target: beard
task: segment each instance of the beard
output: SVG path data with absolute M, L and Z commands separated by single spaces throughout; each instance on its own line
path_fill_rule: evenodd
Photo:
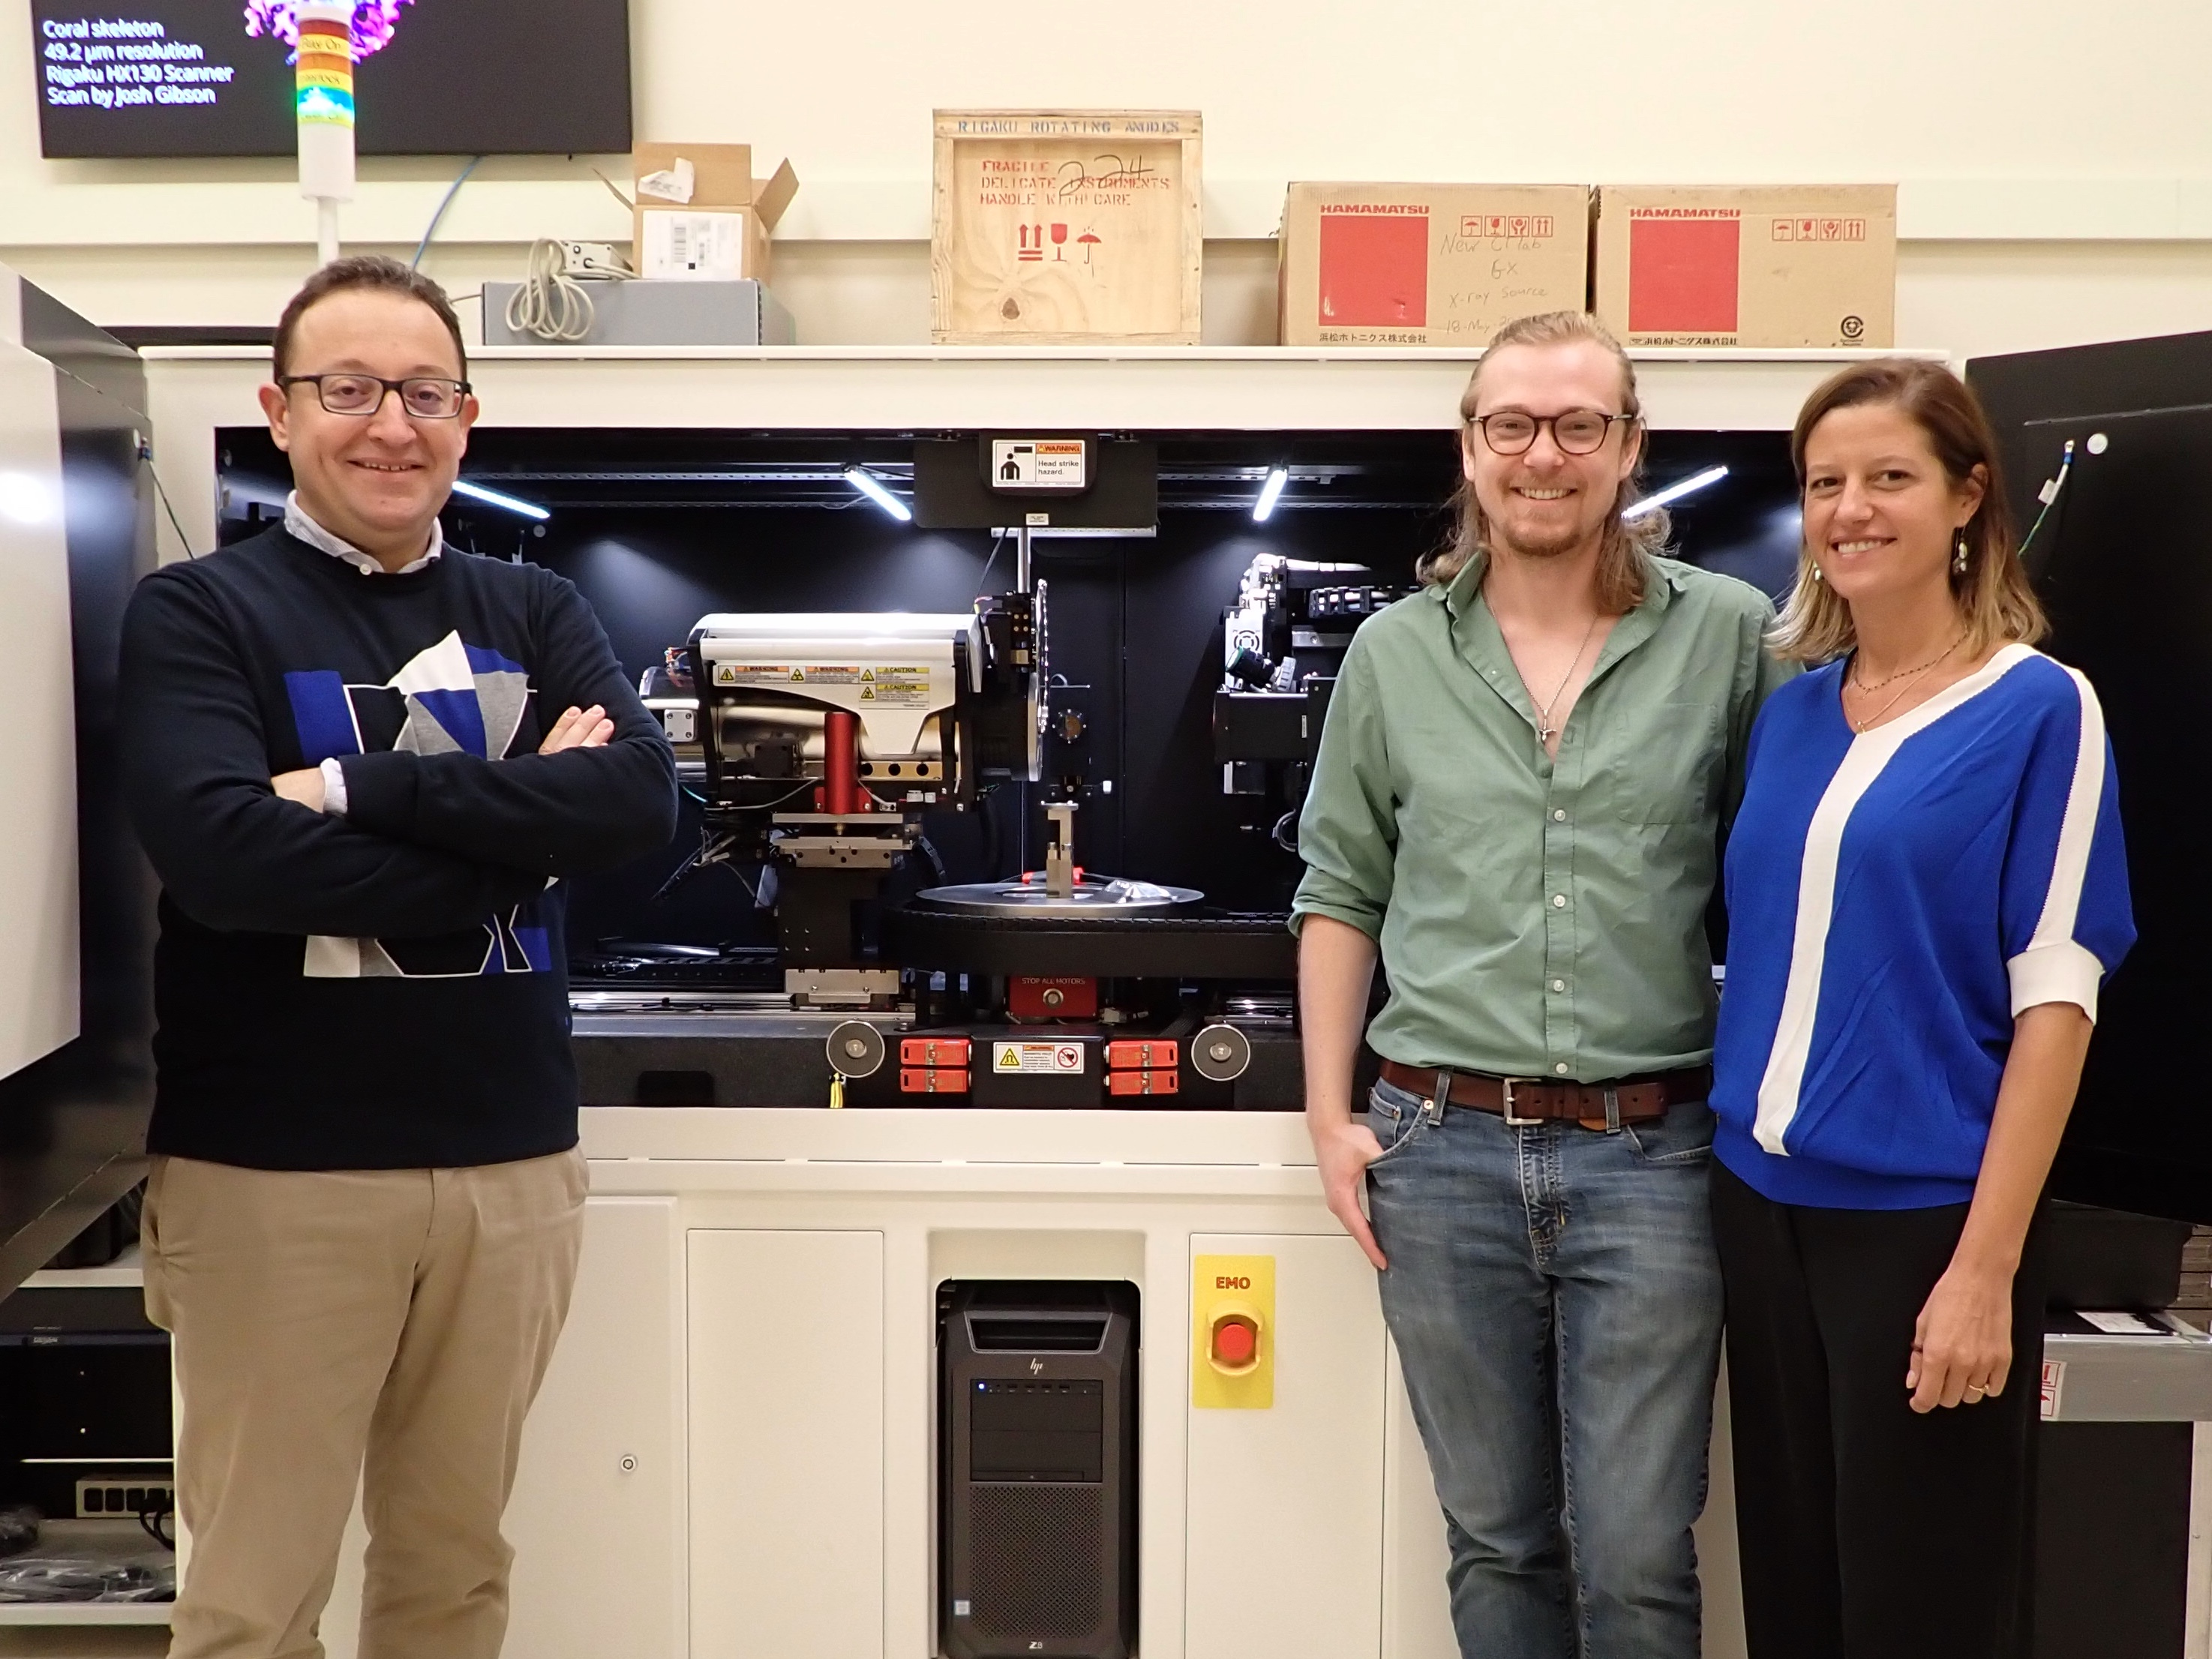
M 1489 525 L 1487 539 L 1493 547 L 1509 554 L 1534 560 L 1548 560 L 1565 556 L 1588 545 L 1594 534 L 1601 538 L 1604 528 L 1602 521 L 1596 526 L 1570 526 L 1553 531 L 1541 531 L 1525 536 L 1511 532 L 1493 519 Z

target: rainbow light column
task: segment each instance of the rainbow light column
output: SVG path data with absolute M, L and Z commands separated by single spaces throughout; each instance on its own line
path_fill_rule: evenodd
M 351 200 L 355 192 L 355 116 L 352 33 L 353 0 L 298 0 L 295 9 L 297 24 L 295 94 L 300 186 L 302 196 L 318 204 L 318 264 L 328 264 L 338 256 L 338 204 Z

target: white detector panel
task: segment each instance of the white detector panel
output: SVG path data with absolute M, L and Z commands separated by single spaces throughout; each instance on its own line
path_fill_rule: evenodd
M 58 409 L 52 369 L 46 361 L 12 342 L 0 341 L 0 1077 L 9 1075 L 73 1039 L 79 1031 L 79 957 L 72 653 Z

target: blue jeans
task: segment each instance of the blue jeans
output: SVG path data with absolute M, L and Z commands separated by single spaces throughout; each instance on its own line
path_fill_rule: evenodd
M 1712 1115 L 1703 1103 L 1676 1104 L 1664 1119 L 1606 1133 L 1556 1122 L 1518 1129 L 1480 1109 L 1425 1110 L 1419 1097 L 1378 1082 L 1366 1118 L 1385 1151 L 1368 1171 L 1371 1221 L 1390 1266 L 1380 1277 L 1382 1308 L 1395 1343 L 1448 1526 L 1452 1621 L 1465 1659 L 1698 1659 L 1701 1609 L 1692 1528 L 1705 1504 L 1710 1421 L 1722 1323 L 1722 1291 L 1706 1198 Z

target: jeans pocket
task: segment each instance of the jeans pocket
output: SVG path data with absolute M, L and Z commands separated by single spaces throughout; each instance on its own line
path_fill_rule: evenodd
M 1663 1118 L 1637 1124 L 1622 1124 L 1622 1133 L 1639 1164 L 1662 1168 L 1700 1167 L 1710 1162 L 1715 1118 L 1704 1102 L 1688 1102 L 1672 1105 Z
M 1382 1147 L 1380 1156 L 1367 1166 L 1370 1170 L 1396 1157 L 1422 1134 L 1431 1122 L 1421 1098 L 1400 1086 L 1379 1079 L 1371 1089 L 1366 1116 L 1367 1126 Z

